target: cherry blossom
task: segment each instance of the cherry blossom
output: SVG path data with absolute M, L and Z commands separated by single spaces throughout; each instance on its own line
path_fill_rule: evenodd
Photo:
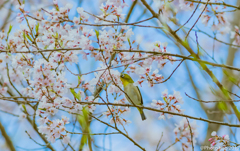
M 212 137 L 208 139 L 210 140 L 207 140 L 211 143 L 211 147 L 217 147 L 220 149 L 218 150 L 223 149 L 228 149 L 229 147 L 233 147 L 237 144 L 234 144 L 234 143 L 230 141 L 229 135 L 225 135 L 221 136 L 217 135 L 217 132 L 215 131 L 214 130 L 211 134 Z
M 58 4 L 58 0 L 53 0 L 52 8 L 30 13 L 24 4 L 19 4 L 15 6 L 18 11 L 16 19 L 20 24 L 18 29 L 11 31 L 11 25 L 8 31 L 0 31 L 0 49 L 5 51 L 0 56 L 0 78 L 1 82 L 0 89 L 0 93 L 2 97 L 8 96 L 11 88 L 21 87 L 21 91 L 15 92 L 22 97 L 24 101 L 33 100 L 37 102 L 37 106 L 26 105 L 28 109 L 23 109 L 19 115 L 19 119 L 24 119 L 32 116 L 36 117 L 38 132 L 45 136 L 47 141 L 54 143 L 60 139 L 64 144 L 70 144 L 70 133 L 67 129 L 66 124 L 72 124 L 69 115 L 82 115 L 85 107 L 93 115 L 98 114 L 105 117 L 110 124 L 125 125 L 129 125 L 132 121 L 128 119 L 128 113 L 131 112 L 130 107 L 116 106 L 107 106 L 103 109 L 99 103 L 113 102 L 116 104 L 127 104 L 120 78 L 121 73 L 125 72 L 134 77 L 134 86 L 141 86 L 146 83 L 151 87 L 164 82 L 165 78 L 163 74 L 166 65 L 177 61 L 174 57 L 164 54 L 172 51 L 165 40 L 161 39 L 144 45 L 146 38 L 136 33 L 131 26 L 120 24 L 125 18 L 124 9 L 129 5 L 123 0 L 105 0 L 100 6 L 98 15 L 93 15 L 82 7 L 76 8 L 76 16 L 72 17 L 68 15 L 73 9 L 73 4 L 66 3 L 63 7 Z M 156 21 L 160 27 L 165 27 L 165 23 L 173 23 L 177 25 L 179 21 L 176 17 L 180 11 L 191 11 L 196 7 L 195 3 L 183 0 L 172 1 L 160 0 L 153 0 L 154 9 L 156 9 L 161 19 Z M 201 18 L 201 24 L 211 28 L 215 32 L 226 34 L 231 32 L 230 23 L 225 12 L 219 12 L 220 7 L 225 6 L 207 6 L 201 3 L 198 10 L 203 11 Z M 162 99 L 153 99 L 151 103 L 143 105 L 146 106 L 151 106 L 159 110 L 183 114 L 185 110 L 180 107 L 184 103 L 180 92 L 173 90 L 173 94 L 169 94 L 167 89 L 162 92 Z M 196 123 L 195 121 L 189 124 L 186 118 L 183 119 L 173 131 L 176 137 L 176 142 L 181 142 L 182 148 L 188 150 L 192 144 L 196 145 L 196 139 L 198 135 Z M 93 60 L 97 63 L 96 70 L 88 73 L 77 74 L 70 69 L 82 60 L 86 61 Z M 218 136 L 214 131 L 209 141 L 213 147 L 221 143 L 225 147 L 230 146 L 229 135 Z M 240 45 L 239 36 L 239 29 L 236 25 L 231 33 L 231 38 L 234 39 L 232 45 Z M 160 113 L 158 120 L 170 118 L 174 115 Z M 66 77 L 70 74 L 79 78 L 76 82 L 72 82 Z M 142 46 L 148 52 L 139 51 Z M 106 98 L 101 98 L 102 93 L 106 94 Z M 101 92 L 95 94 L 100 86 Z M 101 26 L 101 24 L 108 24 L 111 26 Z M 93 23 L 100 28 L 92 27 Z M 93 78 L 86 77 L 91 73 Z M 218 2 L 218 0 L 211 0 L 210 2 Z
M 158 100 L 152 100 L 151 106 L 152 106 L 160 110 L 168 111 L 173 112 L 175 112 L 183 114 L 184 110 L 185 111 L 184 109 L 179 109 L 182 107 L 176 103 L 184 104 L 183 103 L 182 98 L 180 94 L 180 92 L 174 91 L 174 94 L 172 95 L 168 95 L 168 91 L 167 89 L 162 92 L 163 98 L 162 96 L 163 100 L 164 101 Z M 165 120 L 165 114 L 163 113 L 161 113 L 158 119 L 160 120 L 163 119 Z M 174 116 L 169 114 L 167 117 L 170 118 Z
M 191 122 L 191 123 L 186 120 L 188 119 L 184 118 L 183 118 L 178 125 L 177 123 L 176 126 L 174 130 L 175 136 L 176 136 L 176 140 L 174 141 L 179 142 L 181 142 L 182 148 L 184 150 L 190 150 L 188 151 L 192 150 L 191 146 L 196 144 L 196 139 L 198 136 L 197 125 L 196 121 Z M 185 139 L 187 139 L 187 141 L 182 141 Z

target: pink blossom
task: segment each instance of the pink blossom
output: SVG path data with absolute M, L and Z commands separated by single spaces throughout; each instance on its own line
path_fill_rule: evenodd
M 67 135 L 63 135 L 63 143 L 66 144 L 70 143 L 70 139 L 69 134 L 65 134 Z

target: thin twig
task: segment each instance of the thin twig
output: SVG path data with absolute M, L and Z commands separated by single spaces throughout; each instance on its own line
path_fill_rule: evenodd
M 7 145 L 11 151 L 16 151 L 16 150 L 13 143 L 11 139 L 7 133 L 4 127 L 0 121 L 0 128 L 1 134 L 4 138 L 6 142 Z
M 204 8 L 201 13 L 198 17 L 196 21 L 192 27 L 191 27 L 186 36 L 185 39 L 187 38 L 189 34 L 196 24 L 205 10 L 206 9 L 208 4 L 210 0 L 208 0 Z
M 226 2 L 219 3 L 215 2 L 216 3 L 212 2 L 207 4 L 212 5 L 220 5 L 234 8 L 239 9 L 240 9 L 240 6 L 236 6 L 228 4 L 224 3 Z M 194 2 L 192 3 L 197 3 L 206 4 L 206 2 L 197 1 L 193 0 L 186 0 L 184 1 Z
M 112 50 L 115 52 L 138 52 L 142 53 L 157 54 L 164 56 L 170 56 L 179 57 L 187 60 L 196 61 L 200 63 L 207 64 L 213 66 L 227 68 L 233 70 L 240 71 L 240 68 L 237 68 L 235 67 L 222 64 L 212 63 L 213 62 L 205 61 L 200 59 L 189 57 L 182 55 L 169 53 L 163 52 L 156 52 L 150 51 L 136 50 L 132 51 L 126 50 L 120 50 L 116 49 L 118 50 Z M 42 52 L 60 51 L 63 50 L 82 50 L 82 48 L 68 48 L 64 49 L 52 49 L 42 50 Z M 18 53 L 30 53 L 30 52 L 26 51 L 22 51 L 24 52 L 15 52 Z M 2 50 L 0 48 L 0 52 L 6 52 L 8 51 Z M 31 54 L 32 53 L 36 53 L 39 51 L 31 51 Z M 100 50 L 98 49 L 93 49 L 96 50 Z
M 145 149 L 136 142 L 130 137 L 126 134 L 122 132 L 122 131 L 117 128 L 116 128 L 113 126 L 99 119 L 94 116 L 90 116 L 92 117 L 98 121 L 116 130 L 127 138 L 132 142 L 134 143 L 134 145 L 138 146 L 141 150 L 145 151 Z
M 193 137 L 193 133 L 189 122 L 188 118 L 185 119 L 187 120 L 190 131 L 191 136 L 192 150 L 193 151 L 194 151 Z
M 12 113 L 2 110 L 0 110 L 0 112 L 1 112 L 12 115 L 13 116 L 19 117 L 19 115 Z
M 177 143 L 179 141 L 175 141 L 174 143 L 170 145 L 165 149 L 162 151 L 165 151 Z
M 29 133 L 26 131 L 25 132 L 29 137 L 29 138 L 37 144 L 41 146 L 47 146 L 47 144 L 45 145 L 39 143 L 31 137 Z
M 219 64 L 206 61 L 196 58 L 189 57 L 177 54 L 174 54 L 162 52 L 155 52 L 149 51 L 135 50 L 137 51 L 133 50 L 135 51 L 123 50 L 114 50 L 112 51 L 119 52 L 136 52 L 145 53 L 156 54 L 160 54 L 164 56 L 166 56 L 164 55 L 178 57 L 188 60 L 195 61 L 200 63 L 207 64 L 213 66 L 226 68 L 238 71 L 240 71 L 240 68 L 237 68 L 235 67 L 222 64 Z
M 171 78 L 171 77 L 174 73 L 179 67 L 185 59 L 182 59 L 182 60 L 178 65 L 173 71 L 168 78 L 167 78 L 163 81 L 155 83 L 154 84 L 164 83 L 165 82 Z
M 160 140 L 158 141 L 158 144 L 157 144 L 156 151 L 159 151 L 162 146 L 164 142 L 161 144 L 161 141 L 163 137 L 163 132 L 161 134 Z M 160 144 L 161 144 L 161 145 Z
M 107 135 L 118 134 L 122 134 L 118 132 L 106 133 L 83 133 L 71 132 L 67 131 L 68 133 L 73 134 L 86 135 Z
M 199 101 L 197 102 L 210 103 L 223 102 L 240 102 L 240 100 L 223 100 L 219 101 L 221 100 L 217 101 L 219 100 L 209 101 L 202 101 L 204 100 L 194 98 L 190 96 L 185 92 L 185 95 L 194 100 Z
M 142 106 L 138 105 L 122 104 L 112 103 L 106 103 L 90 102 L 77 102 L 80 104 L 89 104 L 106 105 L 122 106 L 131 107 L 135 107 L 144 109 L 157 112 L 164 113 L 165 113 L 178 116 L 185 117 L 192 119 L 193 119 L 206 122 L 210 123 L 223 125 L 231 127 L 240 127 L 240 125 L 238 124 L 231 124 L 223 122 L 213 121 L 215 120 L 210 120 L 199 117 L 194 117 L 192 116 L 179 113 L 167 111 L 153 108 L 149 107 Z
M 198 3 L 194 11 L 188 20 L 180 27 L 176 30 L 174 31 L 176 32 L 186 25 L 190 20 L 193 16 L 198 8 L 200 3 Z M 200 1 L 201 3 L 201 0 Z

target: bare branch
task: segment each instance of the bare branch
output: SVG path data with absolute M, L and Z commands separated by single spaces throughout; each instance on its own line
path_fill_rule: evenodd
M 216 3 L 212 2 L 207 4 L 212 5 L 220 5 L 234 8 L 239 9 L 240 9 L 240 6 L 236 6 L 228 4 L 224 2 L 220 3 Z M 197 1 L 193 0 L 186 0 L 184 1 L 194 2 L 192 3 L 197 3 L 206 4 L 206 2 Z
M 185 119 L 187 120 L 190 131 L 191 136 L 192 150 L 193 151 L 194 151 L 193 137 L 193 133 L 189 122 L 188 118 Z
M 0 130 L 2 135 L 5 139 L 6 142 L 8 146 L 11 151 L 16 151 L 16 150 L 11 139 L 7 133 L 4 127 L 0 121 Z

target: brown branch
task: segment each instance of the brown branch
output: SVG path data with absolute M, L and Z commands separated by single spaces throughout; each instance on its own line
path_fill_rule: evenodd
M 163 52 L 156 52 L 150 51 L 136 50 L 132 51 L 126 50 L 116 50 L 118 49 L 112 51 L 117 52 L 138 52 L 143 53 L 156 54 L 154 55 L 158 54 L 164 56 L 172 56 L 182 58 L 187 60 L 196 61 L 200 63 L 207 64 L 213 66 L 227 68 L 233 70 L 240 71 L 240 68 L 232 67 L 234 66 L 229 66 L 227 65 L 214 63 L 202 60 L 199 58 L 195 58 L 189 57 L 182 55 L 169 53 Z M 67 48 L 65 49 L 49 49 L 43 50 L 40 52 L 46 52 L 57 51 L 70 50 L 74 51 L 78 50 L 82 50 L 82 48 Z M 17 53 L 38 53 L 39 51 L 30 51 L 32 52 L 27 51 L 24 51 L 20 52 L 14 52 Z M 6 53 L 9 51 L 1 50 L 0 48 L 0 52 L 4 52 Z M 100 50 L 96 48 L 95 48 L 94 50 Z
M 198 17 L 196 21 L 192 27 L 191 27 L 186 36 L 185 39 L 187 38 L 191 31 L 194 27 L 200 18 L 203 13 L 207 7 L 208 4 L 210 0 L 208 0 L 204 8 L 201 13 Z
M 26 130 L 25 132 L 29 137 L 29 138 L 37 144 L 41 146 L 47 146 L 47 144 L 45 145 L 43 145 L 39 143 L 31 137 L 31 136 Z
M 198 8 L 200 3 L 198 3 L 194 11 L 188 20 L 180 27 L 176 30 L 174 31 L 176 32 L 186 25 L 190 20 L 193 16 Z M 200 1 L 201 3 L 201 0 Z
M 118 106 L 133 107 L 142 108 L 147 110 L 154 111 L 162 113 L 165 113 L 178 116 L 185 117 L 192 119 L 203 121 L 210 123 L 218 124 L 227 126 L 232 127 L 240 127 L 240 125 L 239 124 L 235 125 L 237 124 L 232 124 L 221 122 L 219 122 L 211 120 L 205 119 L 200 117 L 200 118 L 187 115 L 173 112 L 167 111 L 165 111 L 149 107 L 146 107 L 137 105 L 123 104 L 110 103 L 106 103 L 90 102 L 77 102 L 80 104 L 86 104 L 90 105 L 94 104 L 99 105 L 109 105 Z M 27 101 L 24 103 L 30 103 L 33 101 Z
M 141 0 L 141 1 L 146 8 L 150 11 L 154 18 L 158 18 L 159 15 L 154 11 L 151 7 L 145 0 Z
M 13 116 L 19 117 L 19 115 L 13 113 L 7 112 L 9 111 L 0 110 L 0 112 L 1 112 L 12 115 Z
M 22 99 L 20 98 L 25 99 L 34 99 L 36 98 L 28 97 L 21 96 L 17 97 L 0 97 L 0 99 L 4 99 L 2 100 L 7 99 Z
M 155 84 L 163 83 L 169 80 L 174 73 L 180 66 L 185 59 L 182 59 L 182 60 L 178 65 L 173 71 L 168 78 L 167 77 L 164 81 L 160 82 L 154 83 Z
M 0 121 L 0 130 L 2 135 L 5 139 L 6 142 L 8 146 L 11 151 L 16 151 L 16 150 L 11 139 L 7 133 L 4 127 Z
M 234 8 L 239 9 L 240 9 L 240 6 L 236 6 L 228 4 L 224 3 L 226 2 L 218 3 L 216 3 L 212 2 L 207 4 L 212 5 L 220 5 Z M 206 2 L 197 1 L 193 0 L 186 0 L 184 1 L 194 2 L 192 3 L 197 3 L 206 4 Z
M 125 136 L 127 138 L 132 142 L 135 144 L 133 145 L 135 145 L 141 149 L 141 150 L 145 151 L 146 150 L 142 147 L 130 137 L 126 134 L 122 132 L 122 131 L 115 127 L 99 119 L 94 116 L 90 116 L 92 117 L 98 121 L 116 130 L 121 134 Z
M 77 102 L 80 104 L 89 104 L 106 105 L 122 106 L 129 107 L 135 107 L 144 109 L 157 112 L 169 114 L 183 117 L 187 117 L 188 118 L 197 120 L 206 122 L 210 123 L 223 125 L 231 127 L 240 127 L 240 125 L 238 124 L 231 124 L 223 122 L 213 121 L 215 120 L 210 120 L 199 117 L 195 117 L 188 115 L 178 113 L 174 112 L 166 111 L 162 110 L 149 107 L 142 106 L 138 105 L 122 104 L 110 103 L 106 103 L 90 102 Z
M 194 98 L 190 96 L 185 92 L 185 95 L 194 100 L 199 101 L 197 102 L 210 103 L 223 102 L 240 102 L 240 100 L 228 100 L 216 101 L 218 100 L 210 101 L 205 101 L 198 99 Z
M 29 123 L 30 123 L 33 128 L 38 134 L 41 138 L 46 144 L 49 149 L 53 151 L 55 151 L 55 150 L 51 144 L 49 144 L 49 143 L 45 137 L 45 136 L 38 132 L 37 126 L 35 122 L 34 124 L 33 122 L 27 115 L 27 119 Z M 12 89 L 8 89 L 8 91 L 7 91 L 10 96 L 15 96 L 12 91 L 9 91 Z M 25 101 L 27 103 L 28 103 L 26 99 Z M 2 85 L 1 81 L 0 84 L 1 85 Z M 16 102 L 18 105 L 20 104 Z M 9 114 L 11 114 L 10 112 Z
M 188 51 L 195 59 L 200 59 L 199 57 L 193 50 L 189 45 L 186 40 L 186 38 L 184 42 L 177 34 L 176 36 L 176 34 L 167 24 L 163 25 L 166 27 L 168 32 L 163 31 L 167 34 L 169 34 Z M 204 64 L 199 62 L 200 65 L 205 72 L 210 76 L 213 81 L 218 87 L 228 100 L 232 100 L 230 94 L 229 96 L 229 92 L 226 89 L 219 81 L 210 69 Z M 234 102 L 229 102 L 229 103 L 234 111 L 235 114 L 238 120 L 239 122 L 240 120 L 240 113 L 237 108 Z M 148 4 L 144 4 L 145 6 L 146 7 L 151 11 L 151 8 L 148 8 L 149 6 Z M 153 16 L 156 16 L 154 15 L 156 14 L 152 13 Z M 146 1 L 144 0 L 143 0 L 141 1 Z M 156 18 L 158 19 L 157 16 Z M 208 5 L 208 2 L 207 3 Z
M 156 151 L 159 151 L 162 146 L 164 143 L 164 141 L 161 145 L 161 141 L 163 137 L 163 131 L 161 134 L 160 140 L 158 142 L 156 149 Z
M 162 151 L 165 151 L 177 143 L 179 141 L 175 141 L 174 143 L 170 145 L 165 149 Z
M 101 20 L 103 20 L 107 22 L 111 22 L 108 24 L 97 24 L 83 23 L 79 23 L 79 25 L 94 26 L 98 27 L 105 26 L 118 26 L 123 25 L 130 26 L 145 27 L 151 28 L 162 29 L 162 27 L 149 26 L 145 25 L 136 25 L 138 24 L 149 20 L 155 17 L 151 17 L 137 22 L 129 23 L 118 22 L 106 20 L 101 18 Z M 29 15 L 25 15 L 37 21 L 41 21 L 41 20 Z M 62 20 L 62 22 L 69 22 L 73 23 L 73 21 L 71 20 Z M 54 23 L 56 24 L 60 22 L 51 22 L 54 24 Z M 101 17 L 96 17 L 99 18 Z M 111 23 L 113 24 L 110 24 Z
M 200 65 L 205 72 L 210 76 L 213 81 L 218 87 L 225 96 L 227 100 L 232 100 L 227 90 L 226 89 L 219 81 L 213 73 L 206 65 L 207 64 L 204 64 L 200 62 L 199 63 Z M 187 51 L 195 58 L 197 59 L 201 59 L 199 57 L 192 49 L 187 43 L 187 41 L 182 41 L 182 40 L 179 36 L 175 34 L 173 30 L 168 26 L 167 26 L 169 31 L 175 39 L 178 42 L 183 46 L 184 46 Z M 237 108 L 235 104 L 233 102 L 229 102 L 229 103 L 234 111 L 235 114 L 239 121 L 240 121 L 240 113 Z
M 226 68 L 238 71 L 240 71 L 240 68 L 232 67 L 234 66 L 229 66 L 227 65 L 214 63 L 202 60 L 198 58 L 194 58 L 185 56 L 184 55 L 174 54 L 162 52 L 145 51 L 141 50 L 132 51 L 126 50 L 114 50 L 112 51 L 119 52 L 136 52 L 145 53 L 156 54 L 160 54 L 164 56 L 166 55 L 169 56 L 179 57 L 184 59 L 198 62 L 203 64 L 207 64 L 213 66 Z
M 39 101 L 21 101 L 14 99 L 16 100 L 13 100 L 5 98 L 0 98 L 0 100 L 8 101 L 13 102 L 19 103 L 20 104 L 24 104 L 35 103 L 39 103 Z
M 118 132 L 106 133 L 81 133 L 73 132 L 65 131 L 68 133 L 73 134 L 86 135 L 107 135 L 118 134 L 122 134 Z
M 10 9 L 9 7 L 7 16 L 4 21 L 2 25 L 1 30 L 3 30 L 6 26 L 8 23 L 8 21 L 12 13 L 11 7 L 13 6 L 12 2 L 10 5 Z M 3 3 L 5 4 L 7 2 L 9 2 L 7 1 L 5 2 Z
M 11 85 L 20 96 L 22 97 L 21 93 L 18 91 L 18 90 L 13 84 L 10 78 L 9 71 L 8 63 L 6 63 L 7 75 L 9 82 Z
M 193 137 L 193 133 L 189 122 L 188 118 L 185 119 L 187 120 L 190 131 L 191 136 L 192 150 L 193 151 L 194 151 Z
M 108 110 L 110 111 L 115 125 L 115 127 L 117 127 L 116 118 L 113 113 L 108 104 L 107 106 Z M 106 103 L 102 97 L 100 95 L 99 98 L 105 103 Z M 106 96 L 107 94 L 106 98 L 108 99 L 107 91 L 107 87 L 106 90 Z M 109 101 L 108 102 L 109 104 Z
M 237 47 L 240 47 L 239 45 L 235 45 L 230 43 L 225 42 L 216 38 L 217 37 L 214 37 L 203 31 L 198 29 L 199 30 L 193 29 L 191 30 L 202 33 L 211 38 L 217 41 L 226 45 Z M 189 29 L 191 28 L 185 27 L 183 28 Z
M 135 0 L 132 4 L 127 15 L 125 19 L 125 22 L 128 22 L 129 19 L 132 13 L 132 12 L 138 1 L 139 0 Z M 152 18 L 154 18 L 153 16 Z

